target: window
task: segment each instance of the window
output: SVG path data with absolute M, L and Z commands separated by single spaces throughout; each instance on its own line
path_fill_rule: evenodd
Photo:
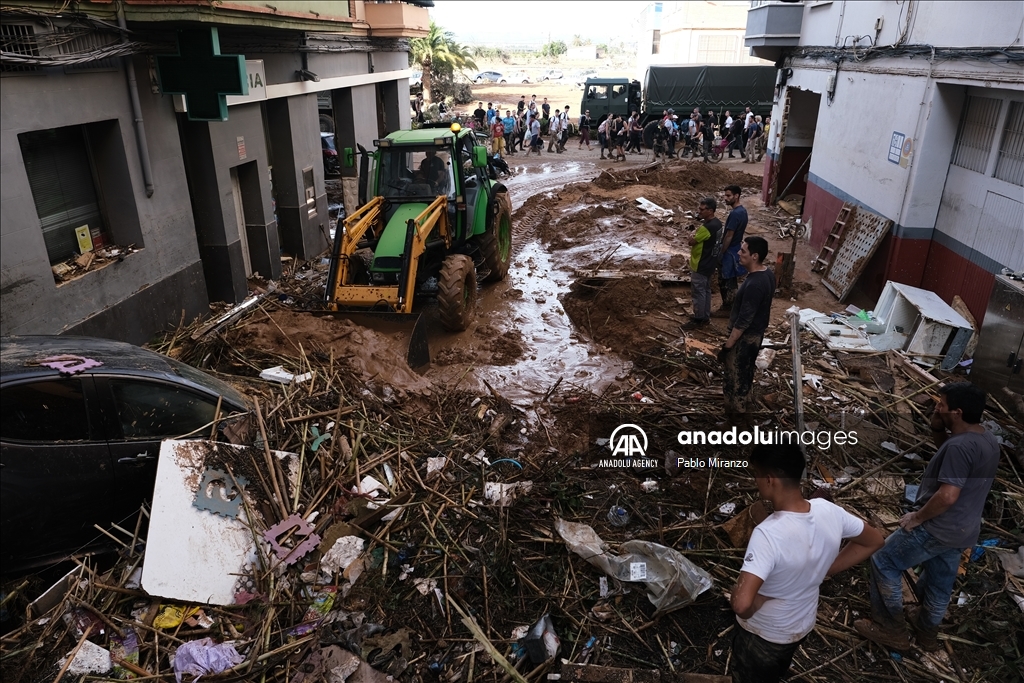
M 736 62 L 738 57 L 737 42 L 737 35 L 715 35 L 701 35 L 698 39 L 697 62 L 709 64 L 719 64 Z
M 81 379 L 65 379 L 41 381 L 6 387 L 0 393 L 0 434 L 4 440 L 27 441 L 79 441 L 96 440 L 90 425 Z
M 119 121 L 109 120 L 81 125 L 22 133 L 18 135 L 19 143 L 50 263 L 58 263 L 76 255 L 81 249 L 76 232 L 90 234 L 93 249 L 111 244 L 143 246 L 142 233 Z
M 19 140 L 48 255 L 51 264 L 65 260 L 78 252 L 77 228 L 87 226 L 95 244 L 104 242 L 106 232 L 95 185 L 88 147 L 82 126 L 67 127 L 20 134 Z
M 591 85 L 588 90 L 587 95 L 587 99 L 608 99 L 608 85 Z
M 625 84 L 620 84 L 612 86 L 612 98 L 615 99 L 621 98 L 626 93 L 627 87 Z
M 1024 102 L 1018 101 L 1010 101 L 1009 106 L 995 170 L 995 177 L 1014 184 L 1024 186 Z
M 5 52 L 30 58 L 39 56 L 38 45 L 33 26 L 14 24 L 1 24 L 0 29 L 0 44 Z M 37 71 L 38 67 L 28 64 L 18 64 L 20 63 L 5 60 L 0 67 L 0 73 L 24 73 Z
M 660 53 L 660 35 L 661 31 L 657 29 L 653 30 L 651 53 L 653 55 Z
M 454 186 L 452 182 L 449 153 L 443 147 L 425 147 L 419 148 L 399 147 L 381 148 L 381 174 L 380 179 L 382 194 L 386 197 L 435 197 L 442 194 L 450 194 Z M 470 166 L 472 157 L 470 152 L 468 159 Z
M 953 153 L 953 165 L 980 173 L 985 173 L 996 131 L 1002 100 L 985 97 L 969 96 L 966 101 Z
M 111 380 L 110 383 L 120 424 L 125 439 L 137 439 L 157 437 L 173 437 L 188 434 L 211 423 L 215 418 L 216 402 L 181 388 L 161 383 L 132 380 Z M 228 411 L 222 407 L 222 414 Z

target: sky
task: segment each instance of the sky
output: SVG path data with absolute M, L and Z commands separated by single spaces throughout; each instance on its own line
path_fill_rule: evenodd
M 637 0 L 620 0 L 614 1 L 592 0 L 585 2 L 561 0 L 434 0 L 435 6 L 430 9 L 431 18 L 445 29 L 454 33 L 458 42 L 498 47 L 506 45 L 525 45 L 538 46 L 550 40 L 564 40 L 568 45 L 575 34 L 596 44 L 603 43 L 616 44 L 620 41 L 631 42 L 636 39 L 631 32 L 633 23 L 649 2 Z

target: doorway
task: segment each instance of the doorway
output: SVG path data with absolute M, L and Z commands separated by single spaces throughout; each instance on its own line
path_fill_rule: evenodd
M 244 210 L 242 199 L 241 185 L 239 180 L 238 167 L 230 169 L 232 195 L 235 211 L 236 225 L 240 240 L 245 275 L 248 279 L 253 272 L 248 243 Z

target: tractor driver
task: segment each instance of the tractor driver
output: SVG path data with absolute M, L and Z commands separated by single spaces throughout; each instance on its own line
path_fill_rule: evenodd
M 431 185 L 432 191 L 441 194 L 447 189 L 447 174 L 446 165 L 443 159 L 437 156 L 437 151 L 434 149 L 427 149 L 424 158 L 421 162 L 418 171 L 418 176 Z

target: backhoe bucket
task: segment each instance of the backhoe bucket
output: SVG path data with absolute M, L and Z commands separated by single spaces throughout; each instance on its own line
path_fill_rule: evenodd
M 407 364 L 413 369 L 428 365 L 430 361 L 430 353 L 425 323 L 420 313 L 401 313 L 390 311 L 342 310 L 324 314 L 333 318 L 350 320 L 358 325 L 368 328 L 389 336 L 398 333 L 408 336 Z

